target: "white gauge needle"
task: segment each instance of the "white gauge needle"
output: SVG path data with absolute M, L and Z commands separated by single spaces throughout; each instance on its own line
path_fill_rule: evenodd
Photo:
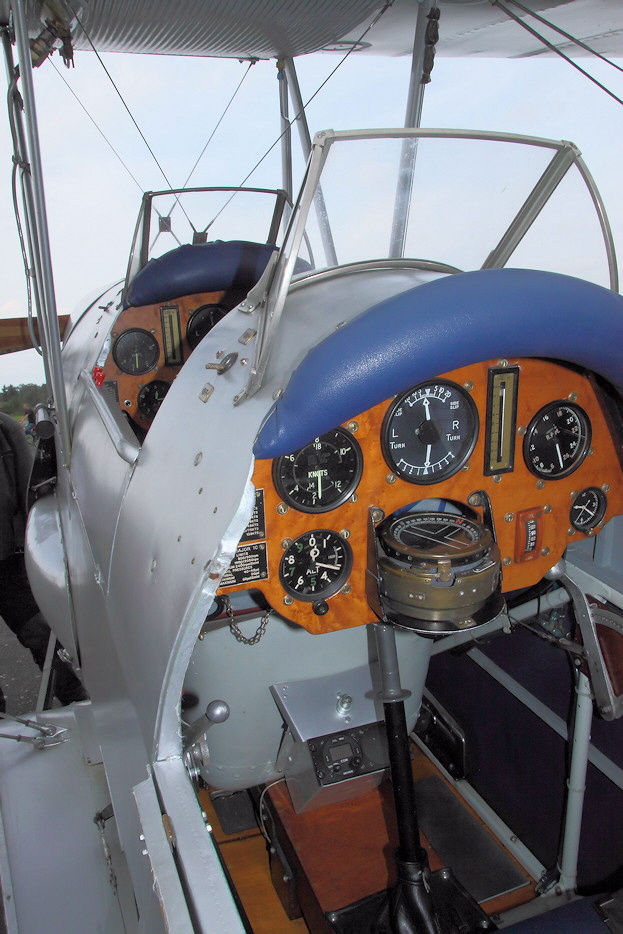
M 324 563 L 319 562 L 315 561 L 316 565 L 315 566 L 338 571 L 340 569 L 339 566 L 331 565 Z
M 564 465 L 559 445 L 557 441 L 556 445 L 556 450 L 558 455 L 559 463 L 561 468 L 564 468 Z

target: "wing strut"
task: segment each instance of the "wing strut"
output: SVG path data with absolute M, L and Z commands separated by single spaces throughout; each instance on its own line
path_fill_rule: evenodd
M 68 467 L 70 459 L 70 432 L 60 353 L 61 341 L 57 315 L 42 172 L 29 40 L 22 0 L 11 0 L 23 91 L 26 133 L 21 125 L 22 115 L 11 100 L 18 139 L 22 140 L 23 153 L 16 153 L 22 166 L 27 230 L 27 240 L 31 266 L 35 271 L 35 291 L 44 355 L 46 376 L 54 399 L 64 465 Z M 7 68 L 10 75 L 14 74 L 10 43 L 5 40 L 4 45 Z

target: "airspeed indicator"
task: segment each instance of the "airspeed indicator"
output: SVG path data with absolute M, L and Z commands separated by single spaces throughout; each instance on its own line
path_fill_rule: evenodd
M 394 400 L 385 417 L 382 430 L 382 445 L 385 458 L 394 473 L 411 483 L 428 484 L 440 482 L 455 474 L 465 463 L 471 454 L 477 439 L 479 422 L 476 407 L 467 392 L 456 384 L 447 380 L 437 380 L 423 383 L 409 390 Z

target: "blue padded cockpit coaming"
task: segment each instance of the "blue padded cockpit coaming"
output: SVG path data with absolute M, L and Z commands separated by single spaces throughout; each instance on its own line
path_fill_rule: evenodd
M 293 374 L 283 394 L 270 411 L 257 437 L 254 449 L 256 458 L 271 458 L 295 451 L 311 440 L 378 403 L 422 381 L 454 369 L 484 360 L 509 357 L 547 357 L 575 364 L 599 374 L 621 391 L 623 386 L 623 296 L 586 281 L 554 273 L 519 269 L 499 269 L 461 273 L 421 285 L 373 306 L 312 348 Z
M 238 240 L 232 241 L 214 241 L 203 244 L 184 245 L 148 262 L 133 279 L 124 298 L 123 308 L 142 306 L 196 293 L 226 290 L 233 288 L 249 291 L 259 279 L 276 247 L 272 245 Z

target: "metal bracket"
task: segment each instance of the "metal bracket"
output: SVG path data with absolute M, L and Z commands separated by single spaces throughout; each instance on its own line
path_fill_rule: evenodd
M 598 639 L 595 621 L 587 596 L 569 574 L 565 562 L 561 560 L 546 576 L 561 583 L 569 593 L 582 638 L 585 661 L 588 667 L 588 673 L 597 708 L 605 720 L 615 720 L 623 714 L 623 696 L 615 695 Z

